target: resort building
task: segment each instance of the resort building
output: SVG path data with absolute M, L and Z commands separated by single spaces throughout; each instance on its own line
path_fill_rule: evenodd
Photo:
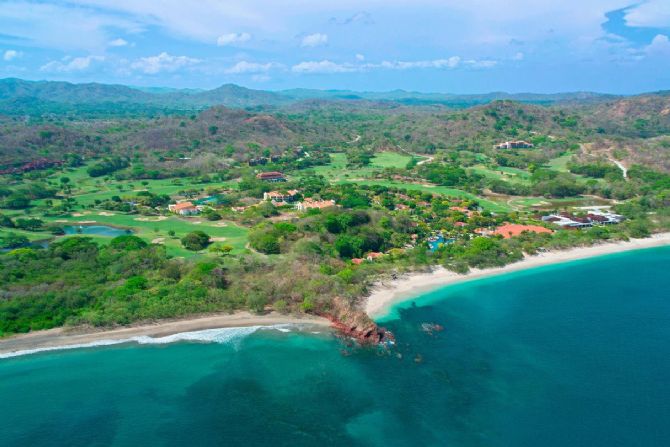
M 596 225 L 606 225 L 617 224 L 624 220 L 624 216 L 605 211 L 598 210 L 594 210 L 582 217 L 576 216 L 567 212 L 545 216 L 541 218 L 544 222 L 549 222 L 564 228 L 581 228 L 590 227 Z
M 506 142 L 495 145 L 496 150 L 497 149 L 514 149 L 533 148 L 534 146 L 533 144 L 522 140 L 517 140 L 519 141 L 506 141 Z
M 297 203 L 295 209 L 301 212 L 304 212 L 310 209 L 322 209 L 336 206 L 336 202 L 333 200 L 316 200 L 309 198 L 307 198 L 302 201 Z
M 298 190 L 290 190 L 284 193 L 277 191 L 265 192 L 263 198 L 270 201 L 275 205 L 282 205 L 294 202 L 298 198 L 299 192 Z
M 262 181 L 273 182 L 283 182 L 287 181 L 283 173 L 275 171 L 270 171 L 268 172 L 264 172 L 257 174 L 256 178 L 262 180 Z
M 168 210 L 173 213 L 184 216 L 197 214 L 200 212 L 199 208 L 195 206 L 192 202 L 188 201 L 168 205 Z
M 521 235 L 523 232 L 544 233 L 550 234 L 554 231 L 541 226 L 535 225 L 507 224 L 505 224 L 497 228 L 492 234 L 495 235 L 500 235 L 507 239 L 512 237 Z

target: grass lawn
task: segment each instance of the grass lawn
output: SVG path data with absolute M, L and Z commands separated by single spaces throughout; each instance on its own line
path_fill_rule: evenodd
M 517 207 L 543 209 L 559 209 L 577 206 L 590 206 L 607 205 L 611 203 L 607 200 L 590 197 L 551 198 L 537 197 L 523 197 L 510 200 L 510 205 Z
M 235 181 L 224 182 L 198 183 L 194 180 L 189 178 L 177 179 L 157 179 L 118 181 L 114 180 L 106 181 L 103 177 L 93 178 L 88 175 L 84 166 L 76 169 L 70 169 L 66 172 L 56 174 L 49 179 L 53 185 L 59 185 L 61 177 L 68 177 L 72 186 L 71 196 L 80 204 L 85 206 L 91 204 L 96 200 L 107 200 L 114 196 L 133 195 L 140 191 L 146 190 L 154 194 L 176 196 L 179 191 L 193 189 L 204 191 L 209 188 L 229 188 L 234 185 Z M 34 204 L 41 205 L 43 201 L 37 200 Z M 145 186 L 142 182 L 146 182 Z
M 45 232 L 34 232 L 21 230 L 13 228 L 0 228 L 0 238 L 4 238 L 10 233 L 12 233 L 24 236 L 30 241 L 33 242 L 48 239 L 52 237 L 51 233 Z
M 331 153 L 331 163 L 324 166 L 318 166 L 311 169 L 315 173 L 323 176 L 332 182 L 339 182 L 347 179 L 371 177 L 374 171 L 379 171 L 388 168 L 404 168 L 411 159 L 409 155 L 402 154 L 394 152 L 380 152 L 375 155 L 370 165 L 358 169 L 346 168 L 347 161 L 345 153 Z
M 564 155 L 560 156 L 549 161 L 547 165 L 550 169 L 561 172 L 569 172 L 567 166 L 568 162 L 571 160 L 574 154 L 569 153 Z
M 502 212 L 511 211 L 510 207 L 503 203 L 496 202 L 482 198 L 473 194 L 457 189 L 441 186 L 434 186 L 411 183 L 405 183 L 397 181 L 385 180 L 364 180 L 355 182 L 359 185 L 380 185 L 388 187 L 403 188 L 409 190 L 418 190 L 460 198 L 477 200 L 484 209 L 495 212 Z M 347 183 L 345 180 L 339 183 Z
M 99 224 L 133 229 L 135 235 L 144 239 L 148 242 L 159 241 L 165 245 L 170 255 L 189 257 L 197 254 L 183 248 L 179 239 L 191 231 L 199 230 L 203 231 L 212 237 L 215 243 L 220 243 L 230 245 L 234 248 L 234 252 L 239 252 L 245 250 L 248 230 L 233 223 L 222 221 L 210 221 L 197 217 L 182 218 L 175 216 L 170 216 L 163 220 L 158 220 L 156 216 L 146 216 L 119 214 L 110 215 L 101 215 L 96 211 L 77 217 L 46 218 L 45 221 L 65 225 L 69 223 L 86 222 L 94 221 Z M 167 234 L 170 230 L 175 232 L 174 239 Z M 99 236 L 100 240 L 111 240 L 111 238 Z
M 44 217 L 40 213 L 6 210 L 0 211 L 12 217 L 26 216 L 37 217 L 48 223 L 55 223 L 65 225 L 92 221 L 98 224 L 131 229 L 135 234 L 149 242 L 155 241 L 166 245 L 169 255 L 191 257 L 199 254 L 184 249 L 181 245 L 180 239 L 190 231 L 203 230 L 214 239 L 214 243 L 230 244 L 236 253 L 245 250 L 248 230 L 233 223 L 220 221 L 214 222 L 198 217 L 183 218 L 176 216 L 171 216 L 159 218 L 113 212 L 108 213 L 97 210 L 86 210 L 86 206 L 92 204 L 97 200 L 105 200 L 117 195 L 132 195 L 141 190 L 147 190 L 155 194 L 177 195 L 179 191 L 187 189 L 205 190 L 209 188 L 232 187 L 236 182 L 195 183 L 193 179 L 171 179 L 145 180 L 144 186 L 140 180 L 126 181 L 106 181 L 102 178 L 90 178 L 84 166 L 62 173 L 58 172 L 49 178 L 48 183 L 59 186 L 61 177 L 69 177 L 72 188 L 71 197 L 77 201 L 76 213 L 81 215 L 62 217 Z M 54 238 L 49 232 L 11 231 L 24 235 L 32 241 Z M 106 244 L 112 237 L 98 235 L 85 235 Z M 32 202 L 36 205 L 44 205 L 44 199 Z M 174 231 L 175 237 L 168 236 L 168 231 Z M 0 236 L 8 230 L 2 229 Z M 53 199 L 54 205 L 60 201 Z
M 492 169 L 483 165 L 477 165 L 469 169 L 472 171 L 489 178 L 493 178 L 505 181 L 513 181 L 528 185 L 530 177 L 530 173 L 521 169 L 509 167 L 497 167 Z

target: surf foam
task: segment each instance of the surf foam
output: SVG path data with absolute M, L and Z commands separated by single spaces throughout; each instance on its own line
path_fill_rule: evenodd
M 159 344 L 166 344 L 180 342 L 191 342 L 214 343 L 224 344 L 238 341 L 245 337 L 254 333 L 259 330 L 277 330 L 281 332 L 289 332 L 297 326 L 284 323 L 280 325 L 264 326 L 235 327 L 212 329 L 178 333 L 162 337 L 140 336 L 131 337 L 123 339 L 104 339 L 86 343 L 66 345 L 44 347 L 0 353 L 0 359 L 8 358 L 44 352 L 108 346 L 133 343 L 142 345 Z

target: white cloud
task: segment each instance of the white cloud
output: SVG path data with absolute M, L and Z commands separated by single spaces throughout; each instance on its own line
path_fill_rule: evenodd
M 460 64 L 461 58 L 457 56 L 453 56 L 446 59 L 425 60 L 415 61 L 385 61 L 380 64 L 368 64 L 367 66 L 371 68 L 379 67 L 383 68 L 403 70 L 421 68 L 434 68 L 438 69 L 449 68 L 455 68 Z
M 60 51 L 84 51 L 90 53 L 102 52 L 107 47 L 110 40 L 109 30 L 113 29 L 131 33 L 138 32 L 144 29 L 143 25 L 134 19 L 117 14 L 110 14 L 88 8 L 73 6 L 71 2 L 39 2 L 19 0 L 8 0 L 2 2 L 0 9 L 0 29 L 4 35 L 19 39 L 27 45 L 56 49 Z
M 666 55 L 670 56 L 670 40 L 667 35 L 657 34 L 654 38 L 650 44 L 645 48 L 647 54 L 652 55 Z
M 359 64 L 347 63 L 338 64 L 329 60 L 315 61 L 307 61 L 301 62 L 291 67 L 291 71 L 298 73 L 341 73 L 377 70 L 381 69 L 394 70 L 435 69 L 455 69 L 461 66 L 475 68 L 490 68 L 496 66 L 498 61 L 490 60 L 474 60 L 476 59 L 463 60 L 458 56 L 452 56 L 445 59 L 406 61 L 383 61 L 379 63 L 363 63 Z
M 319 33 L 316 33 L 305 36 L 302 40 L 301 46 L 306 47 L 315 47 L 319 46 L 324 45 L 328 42 L 328 36 L 325 34 Z
M 304 61 L 292 66 L 291 71 L 298 73 L 340 73 L 356 71 L 355 67 L 345 64 L 340 64 L 327 60 L 323 60 L 321 61 Z
M 73 58 L 67 57 L 60 61 L 51 61 L 40 67 L 40 71 L 46 72 L 67 73 L 81 71 L 89 69 L 93 61 L 101 62 L 106 59 L 102 56 L 86 56 L 84 57 L 77 57 Z
M 513 56 L 513 60 L 518 61 L 519 61 L 523 60 L 525 56 L 523 52 L 518 52 Z
M 122 38 L 119 38 L 112 40 L 109 42 L 109 46 L 114 47 L 120 47 L 127 46 L 128 44 L 128 42 Z
M 282 65 L 272 62 L 264 63 L 259 63 L 244 61 L 240 61 L 233 66 L 225 70 L 225 73 L 232 74 L 259 73 L 265 73 L 274 68 L 280 67 Z
M 355 57 L 357 61 L 363 61 L 365 60 L 365 56 L 364 55 L 359 53 L 360 54 L 356 54 Z
M 474 68 L 492 68 L 496 66 L 498 62 L 493 60 L 476 60 L 470 59 L 472 60 L 467 60 L 463 62 L 463 64 Z
M 3 55 L 3 59 L 6 61 L 10 61 L 14 59 L 19 58 L 22 56 L 22 52 L 21 52 L 14 50 L 6 50 Z
M 218 37 L 217 42 L 217 46 L 223 46 L 246 42 L 250 40 L 252 36 L 248 33 L 244 32 L 245 33 L 232 33 L 224 34 Z
M 147 74 L 155 74 L 161 72 L 173 72 L 185 67 L 191 66 L 200 63 L 201 59 L 192 58 L 185 56 L 175 56 L 171 55 L 166 52 L 163 52 L 156 56 L 144 57 L 131 63 L 130 68 L 143 72 Z
M 641 27 L 654 27 L 659 28 L 670 27 L 670 2 L 667 0 L 649 0 L 639 4 L 628 10 L 625 16 L 625 21 L 628 26 Z
M 266 82 L 270 80 L 271 79 L 270 76 L 263 74 L 259 74 L 257 75 L 253 75 L 252 77 L 252 81 L 257 82 Z

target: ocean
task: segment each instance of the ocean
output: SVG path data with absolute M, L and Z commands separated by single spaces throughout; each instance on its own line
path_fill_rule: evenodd
M 502 275 L 446 287 L 397 305 L 382 323 L 396 335 L 397 345 L 389 352 L 373 349 L 352 349 L 324 329 L 290 327 L 225 329 L 161 340 L 49 352 L 0 359 L 0 446 L 206 446 L 511 446 L 670 446 L 670 246 L 624 253 Z

